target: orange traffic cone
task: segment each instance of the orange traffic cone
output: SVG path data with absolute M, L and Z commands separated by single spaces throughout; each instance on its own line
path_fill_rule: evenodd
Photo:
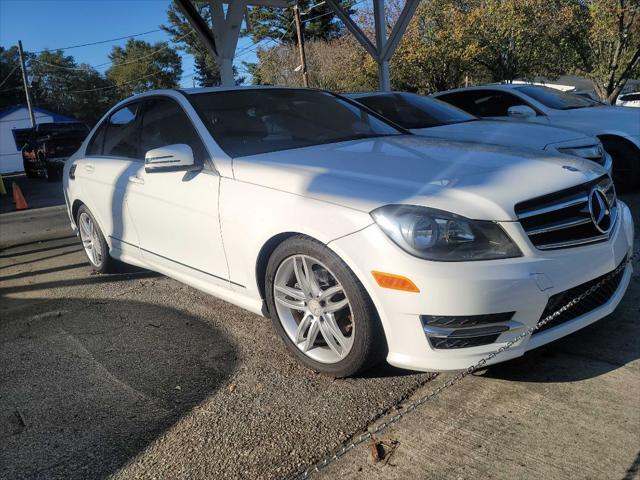
M 17 185 L 15 181 L 13 183 L 12 181 L 13 200 L 16 210 L 21 210 L 28 209 L 28 205 L 18 185 Z

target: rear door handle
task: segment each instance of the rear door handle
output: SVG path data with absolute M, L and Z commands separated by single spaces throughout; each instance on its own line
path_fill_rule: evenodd
M 93 173 L 95 169 L 94 165 L 90 164 L 85 164 L 84 167 L 85 171 L 89 173 Z
M 140 177 L 136 176 L 130 176 L 129 178 L 129 182 L 139 184 L 144 184 L 144 179 Z

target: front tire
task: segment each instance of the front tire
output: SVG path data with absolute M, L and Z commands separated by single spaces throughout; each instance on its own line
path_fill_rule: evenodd
M 603 139 L 602 142 L 605 149 L 611 156 L 613 161 L 612 176 L 617 189 L 622 192 L 637 191 L 640 187 L 640 152 L 632 146 L 612 139 Z
M 111 273 L 117 271 L 117 262 L 109 255 L 109 247 L 94 217 L 86 206 L 82 205 L 79 209 L 77 215 L 76 220 L 84 250 L 91 265 L 95 271 L 102 273 Z
M 380 321 L 373 303 L 361 283 L 345 263 L 335 254 L 321 243 L 304 236 L 295 236 L 286 240 L 277 247 L 269 259 L 266 274 L 266 295 L 269 312 L 275 328 L 289 350 L 302 364 L 315 371 L 335 377 L 346 377 L 355 375 L 377 364 L 384 358 L 386 346 Z

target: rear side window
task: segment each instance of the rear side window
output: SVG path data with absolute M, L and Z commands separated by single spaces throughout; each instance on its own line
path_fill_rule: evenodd
M 460 92 L 439 96 L 438 98 L 479 117 L 489 117 L 508 116 L 508 109 L 513 106 L 527 105 L 527 103 L 518 97 L 507 92 L 484 90 Z
M 129 158 L 134 159 L 142 159 L 139 147 L 139 103 L 124 106 L 111 115 L 106 123 L 106 130 L 103 145 L 103 155 Z
M 154 98 L 145 102 L 142 118 L 142 125 L 140 141 L 140 146 L 142 157 L 149 150 L 174 144 L 187 144 L 192 148 L 194 155 L 194 161 L 201 166 L 208 154 L 204 145 L 191 121 L 181 107 L 174 101 L 168 98 Z
M 104 121 L 98 128 L 96 132 L 90 142 L 87 148 L 86 155 L 96 156 L 95 155 L 99 156 L 103 154 L 103 149 L 105 133 L 108 122 Z

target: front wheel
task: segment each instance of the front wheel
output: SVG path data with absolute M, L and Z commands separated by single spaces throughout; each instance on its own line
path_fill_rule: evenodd
M 625 144 L 615 140 L 603 139 L 602 142 L 605 149 L 612 157 L 613 165 L 613 169 L 612 176 L 617 189 L 622 192 L 637 191 L 640 187 L 640 152 L 630 145 Z
M 384 357 L 385 345 L 383 333 L 375 307 L 359 280 L 342 260 L 321 243 L 304 236 L 296 236 L 287 240 L 277 247 L 269 260 L 266 276 L 266 292 L 269 311 L 276 330 L 292 353 L 306 366 L 316 371 L 336 377 L 352 376 L 375 365 Z
M 116 270 L 116 260 L 109 255 L 109 247 L 95 219 L 87 207 L 83 205 L 78 209 L 76 223 L 78 227 L 82 244 L 88 259 L 95 271 L 103 273 L 110 273 Z

